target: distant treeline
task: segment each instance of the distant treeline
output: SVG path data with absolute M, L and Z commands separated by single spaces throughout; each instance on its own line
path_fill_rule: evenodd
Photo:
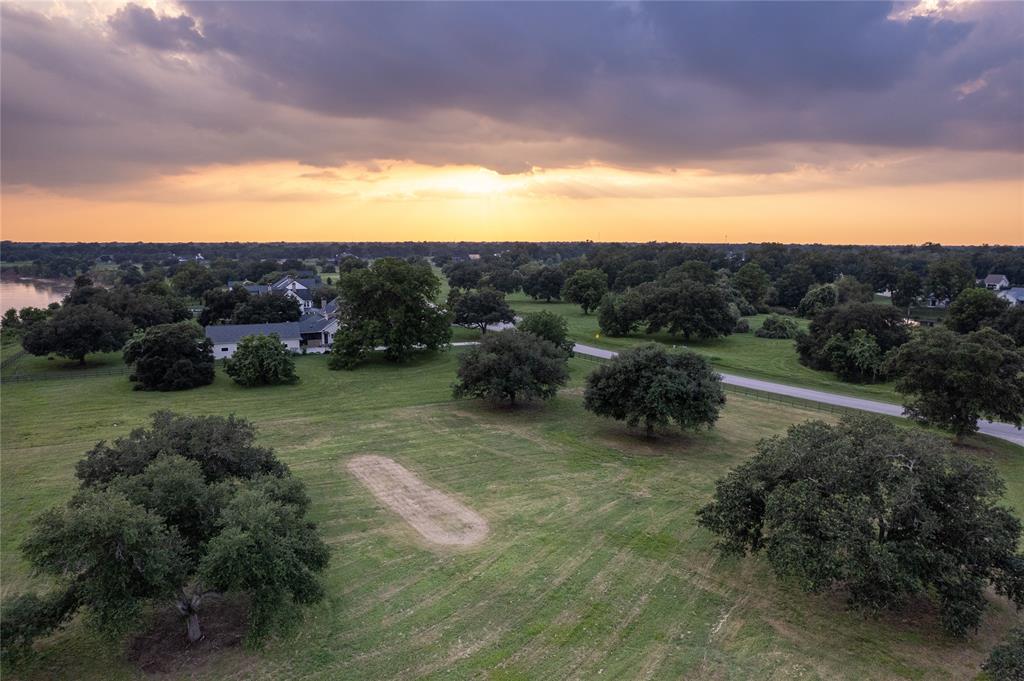
M 700 260 L 715 268 L 738 269 L 744 262 L 755 261 L 774 279 L 792 264 L 809 266 L 818 281 L 831 281 L 838 272 L 872 282 L 877 291 L 885 288 L 895 271 L 906 269 L 923 274 L 931 263 L 949 258 L 968 266 L 978 278 L 994 272 L 1005 274 L 1012 283 L 1024 282 L 1024 248 L 1008 246 L 946 246 L 930 243 L 917 246 L 859 246 L 758 244 L 608 243 L 580 242 L 298 242 L 248 243 L 236 242 L 204 243 L 24 243 L 5 241 L 0 242 L 0 260 L 6 270 L 26 275 L 53 277 L 72 277 L 102 262 L 161 265 L 172 270 L 183 259 L 193 259 L 200 254 L 207 262 L 218 260 L 248 261 L 317 260 L 334 263 L 348 255 L 369 259 L 387 256 L 406 258 L 431 257 L 437 264 L 479 256 L 481 261 L 523 262 L 534 261 L 556 263 L 586 256 L 589 263 L 600 263 L 613 281 L 616 270 L 633 261 L 648 261 L 661 264 Z

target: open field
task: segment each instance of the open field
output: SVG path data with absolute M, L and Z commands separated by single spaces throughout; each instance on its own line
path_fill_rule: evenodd
M 810 597 L 772 578 L 762 560 L 721 560 L 712 549 L 713 538 L 695 524 L 694 511 L 710 498 L 714 480 L 750 455 L 757 440 L 822 413 L 733 396 L 714 431 L 648 442 L 582 411 L 579 386 L 594 363 L 572 360 L 573 385 L 550 404 L 511 411 L 450 399 L 455 352 L 420 359 L 404 367 L 372 364 L 351 372 L 328 372 L 321 356 L 298 358 L 299 385 L 243 390 L 221 374 L 213 386 L 171 394 L 133 392 L 125 375 L 88 375 L 2 385 L 0 491 L 3 593 L 19 592 L 36 583 L 16 550 L 32 516 L 67 498 L 74 488 L 73 463 L 97 441 L 127 433 L 158 409 L 246 416 L 259 424 L 261 437 L 309 486 L 315 518 L 334 553 L 324 580 L 327 595 L 292 631 L 255 652 L 233 647 L 203 666 L 159 678 L 240 679 L 566 678 L 895 679 L 960 679 L 974 677 L 985 654 L 1018 616 L 997 598 L 980 633 L 961 642 L 942 635 L 928 607 L 875 621 L 844 611 L 840 594 Z M 473 546 L 438 549 L 382 503 L 347 469 L 361 455 L 388 456 L 427 485 L 481 515 L 490 527 L 487 537 Z M 124 679 L 140 677 L 116 645 L 103 642 L 78 623 L 47 645 L 33 666 L 4 678 Z M 1008 501 L 1024 511 L 1024 470 L 1020 448 L 977 438 L 967 452 L 995 464 L 1008 482 Z
M 685 346 L 708 357 L 717 369 L 734 374 L 870 399 L 899 403 L 900 397 L 889 384 L 859 385 L 840 381 L 833 373 L 814 370 L 799 363 L 793 340 L 757 338 L 753 333 L 768 315 L 745 317 L 750 324 L 751 332 L 713 340 L 695 340 L 685 343 Z M 638 331 L 629 337 L 617 338 L 600 335 L 596 312 L 584 316 L 579 306 L 563 302 L 539 302 L 519 293 L 507 297 L 518 315 L 541 310 L 548 310 L 564 316 L 568 322 L 571 337 L 580 342 L 614 350 L 619 350 L 652 341 L 675 346 L 684 346 L 682 338 L 663 333 L 648 335 Z M 798 320 L 804 328 L 808 324 L 807 320 Z

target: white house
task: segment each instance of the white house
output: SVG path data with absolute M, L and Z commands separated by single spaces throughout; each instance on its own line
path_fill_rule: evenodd
M 214 325 L 205 327 L 205 336 L 211 340 L 215 359 L 224 359 L 233 355 L 240 340 L 247 336 L 276 334 L 286 348 L 295 353 L 306 352 L 317 354 L 327 352 L 338 328 L 338 320 L 317 314 L 310 314 L 295 322 L 290 322 L 259 324 L 236 324 Z
M 990 274 L 983 279 L 984 286 L 990 290 L 999 291 L 1010 287 L 1010 283 L 1006 276 L 1001 274 Z
M 237 324 L 213 325 L 205 327 L 206 337 L 210 339 L 213 345 L 214 358 L 219 359 L 231 357 L 237 349 L 238 341 L 247 336 L 277 334 L 283 344 L 290 350 L 297 353 L 301 350 L 300 322 L 284 322 L 282 323 L 254 324 Z

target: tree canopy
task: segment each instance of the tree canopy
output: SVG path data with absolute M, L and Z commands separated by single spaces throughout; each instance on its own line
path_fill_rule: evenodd
M 641 302 L 639 306 L 643 309 L 647 333 L 656 333 L 663 330 L 671 334 L 680 334 L 686 339 L 695 338 L 704 339 L 715 338 L 731 334 L 739 317 L 738 311 L 730 305 L 723 290 L 717 286 L 685 278 L 676 283 L 658 282 L 643 285 L 637 289 Z
M 931 262 L 927 268 L 927 273 L 923 283 L 923 289 L 926 294 L 939 301 L 950 301 L 954 299 L 965 289 L 974 285 L 974 274 L 968 265 L 958 258 L 947 257 Z
M 543 300 L 548 301 L 560 299 L 566 279 L 564 272 L 559 267 L 542 266 L 533 269 L 525 275 L 522 285 L 523 292 L 535 300 Z
M 994 470 L 953 454 L 949 443 L 934 436 L 901 428 L 878 416 L 848 416 L 835 426 L 818 421 L 792 425 L 786 435 L 760 441 L 756 456 L 718 481 L 713 501 L 698 512 L 699 523 L 716 534 L 723 553 L 739 554 L 763 552 L 776 575 L 791 578 L 809 592 L 844 586 L 851 606 L 872 611 L 901 607 L 913 596 L 937 597 L 942 624 L 952 634 L 961 635 L 977 627 L 987 604 L 984 593 L 988 585 L 1024 606 L 1024 560 L 1017 553 L 1021 522 L 999 502 L 1005 486 Z
M 502 292 L 492 288 L 479 288 L 481 289 L 463 291 L 452 289 L 449 296 L 448 305 L 453 314 L 453 322 L 458 325 L 473 328 L 478 328 L 482 333 L 486 333 L 488 325 L 503 323 L 511 323 L 515 321 L 515 312 L 508 304 Z
M 839 303 L 839 292 L 837 286 L 833 284 L 825 284 L 818 286 L 812 287 L 800 301 L 797 307 L 797 315 L 808 318 L 813 317 L 827 308 L 835 306 Z
M 944 322 L 948 327 L 957 332 L 964 333 L 975 331 L 986 325 L 991 325 L 1009 308 L 1009 302 L 997 296 L 994 292 L 984 288 L 967 288 L 960 293 L 949 307 Z
M 301 317 L 301 307 L 296 299 L 277 293 L 269 293 L 250 297 L 239 304 L 234 309 L 231 320 L 232 324 L 260 324 L 298 321 Z
M 212 383 L 215 375 L 212 345 L 201 328 L 193 320 L 171 324 L 158 325 L 136 333 L 125 345 L 123 355 L 125 363 L 133 365 L 131 380 L 135 382 L 135 389 L 165 391 L 188 389 Z
M 762 267 L 753 261 L 743 265 L 733 276 L 733 284 L 749 303 L 756 307 L 763 304 L 767 295 L 770 284 L 770 279 Z
M 1011 338 L 988 327 L 962 336 L 942 326 L 920 330 L 889 359 L 888 370 L 896 378 L 895 389 L 904 395 L 904 406 L 907 414 L 916 420 L 950 430 L 960 436 L 976 431 L 979 417 L 1003 421 L 1020 426 L 1024 417 L 1024 350 L 1015 346 Z
M 314 602 L 322 595 L 315 576 L 325 568 L 330 553 L 305 515 L 310 503 L 303 486 L 269 450 L 254 445 L 255 430 L 248 422 L 232 418 L 179 416 L 163 411 L 153 416 L 153 423 L 109 444 L 101 442 L 76 467 L 81 486 L 66 506 L 53 508 L 37 518 L 22 548 L 25 557 L 36 570 L 53 578 L 54 587 L 48 594 L 21 594 L 4 602 L 3 643 L 5 656 L 23 653 L 32 641 L 61 627 L 78 609 L 86 611 L 86 622 L 104 632 L 119 635 L 138 628 L 147 607 L 172 602 L 182 616 L 190 642 L 202 637 L 199 616 L 203 601 L 211 592 L 247 594 L 250 605 L 250 637 L 257 641 L 295 604 Z
M 546 400 L 555 396 L 559 387 L 564 386 L 569 377 L 566 366 L 567 354 L 554 344 L 533 334 L 510 329 L 484 336 L 479 345 L 472 347 L 459 357 L 458 379 L 453 388 L 455 398 L 469 397 L 508 402 L 513 405 L 520 401 L 537 399 Z
M 250 301 L 252 297 L 248 291 L 239 285 L 229 289 L 219 288 L 208 290 L 203 295 L 203 307 L 198 320 L 201 326 L 208 326 L 213 324 L 232 323 L 237 308 Z M 247 316 L 251 313 L 247 312 Z
M 40 356 L 52 353 L 84 363 L 88 354 L 98 352 L 110 352 L 121 350 L 133 329 L 132 323 L 99 305 L 90 303 L 64 306 L 51 315 L 28 325 L 22 339 L 23 348 L 31 354 Z
M 563 316 L 549 311 L 543 311 L 526 314 L 518 323 L 516 328 L 521 332 L 530 333 L 553 344 L 564 351 L 568 356 L 572 356 L 575 343 L 568 335 L 568 324 Z
M 693 429 L 714 424 L 725 401 L 720 376 L 714 372 L 706 359 L 690 351 L 671 353 L 660 345 L 648 344 L 622 352 L 608 363 L 599 367 L 588 376 L 584 396 L 584 407 L 595 414 L 626 422 L 631 428 L 644 423 L 648 437 L 652 435 L 655 428 L 674 423 L 681 429 Z
M 357 269 L 339 277 L 341 300 L 338 311 L 340 327 L 333 342 L 329 365 L 333 369 L 352 368 L 376 347 L 382 347 L 385 359 L 395 362 L 405 361 L 418 348 L 435 350 L 447 344 L 451 337 L 450 317 L 447 311 L 436 306 L 434 302 L 439 292 L 440 282 L 426 263 L 411 263 L 395 258 L 380 258 L 368 268 Z
M 807 333 L 798 335 L 796 346 L 801 362 L 815 369 L 834 371 L 843 381 L 868 382 L 883 379 L 887 374 L 887 366 L 884 360 L 887 353 L 906 342 L 910 335 L 909 328 L 898 309 L 893 307 L 867 303 L 855 303 L 825 309 L 814 317 Z
M 608 276 L 602 271 L 598 269 L 579 269 L 567 278 L 562 293 L 562 297 L 569 302 L 579 304 L 585 315 L 597 308 L 602 298 L 608 291 Z
M 236 383 L 248 387 L 294 383 L 298 381 L 292 354 L 282 342 L 277 334 L 244 336 L 239 342 L 233 355 L 225 361 L 225 373 L 233 378 Z

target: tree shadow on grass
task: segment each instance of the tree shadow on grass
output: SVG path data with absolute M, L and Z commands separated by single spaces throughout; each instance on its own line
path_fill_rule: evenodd
M 135 636 L 128 642 L 127 659 L 143 672 L 156 675 L 190 673 L 204 666 L 226 650 L 240 647 L 248 631 L 247 604 L 244 599 L 223 597 L 211 595 L 204 602 L 201 617 L 204 637 L 195 643 L 190 644 L 187 639 L 184 620 L 174 608 L 164 608 L 156 612 L 147 630 Z

